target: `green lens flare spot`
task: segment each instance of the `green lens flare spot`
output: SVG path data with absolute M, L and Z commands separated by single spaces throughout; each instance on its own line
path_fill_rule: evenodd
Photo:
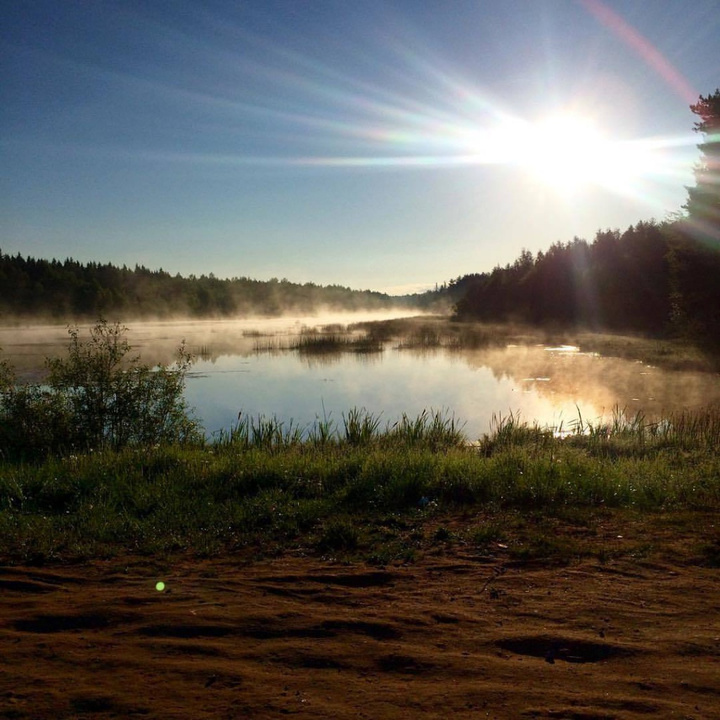
M 155 587 L 158 592 L 163 592 L 165 588 L 165 583 L 162 581 L 158 581 Z

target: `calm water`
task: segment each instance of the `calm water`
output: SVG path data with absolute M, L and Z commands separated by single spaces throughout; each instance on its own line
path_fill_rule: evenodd
M 309 356 L 293 351 L 257 352 L 258 347 L 287 345 L 304 327 L 330 323 L 347 324 L 367 317 L 335 317 L 213 322 L 134 323 L 128 337 L 146 363 L 171 362 L 175 348 L 182 340 L 199 357 L 187 382 L 186 397 L 209 434 L 231 426 L 239 414 L 272 416 L 304 426 L 324 417 L 341 424 L 342 414 L 354 407 L 363 407 L 391 423 L 404 413 L 414 417 L 426 409 L 443 409 L 465 423 L 465 432 L 472 440 L 489 431 L 494 414 L 519 413 L 524 420 L 566 427 L 581 414 L 587 420 L 609 415 L 615 407 L 651 415 L 720 402 L 720 376 L 701 373 L 664 371 L 638 362 L 581 353 L 572 347 L 514 346 L 476 350 L 400 350 L 391 340 L 380 353 L 346 353 Z M 27 379 L 40 377 L 45 356 L 60 353 L 67 342 L 66 329 L 54 327 L 0 328 L 0 344 L 6 357 Z

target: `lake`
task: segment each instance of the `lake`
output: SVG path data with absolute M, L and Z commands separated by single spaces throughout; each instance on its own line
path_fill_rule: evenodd
M 130 325 L 128 338 L 146 363 L 171 362 L 175 350 L 183 339 L 197 358 L 188 378 L 186 396 L 209 435 L 230 427 L 239 414 L 272 416 L 304 427 L 322 418 L 342 424 L 342 414 L 357 406 L 382 417 L 383 423 L 396 421 L 404 412 L 413 418 L 426 409 L 443 410 L 463 423 L 467 437 L 475 440 L 490 430 L 494 416 L 517 412 L 523 420 L 569 429 L 581 413 L 586 421 L 610 416 L 616 407 L 632 415 L 639 411 L 650 417 L 677 410 L 698 408 L 720 400 L 720 375 L 707 373 L 663 370 L 640 362 L 580 352 L 577 347 L 514 343 L 461 349 L 431 342 L 420 346 L 391 337 L 367 352 L 305 352 L 291 348 L 301 337 L 331 335 L 338 338 L 348 324 L 381 318 L 367 313 L 304 318 L 251 319 L 231 321 L 138 322 Z M 40 379 L 45 356 L 60 354 L 69 340 L 64 326 L 0 327 L 0 345 L 6 358 L 24 379 Z M 352 337 L 364 334 L 356 328 Z

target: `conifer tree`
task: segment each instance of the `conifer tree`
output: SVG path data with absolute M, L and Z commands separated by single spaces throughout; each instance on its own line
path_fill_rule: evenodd
M 701 158 L 695 169 L 696 186 L 688 189 L 688 199 L 685 207 L 695 227 L 705 238 L 720 243 L 720 88 L 715 93 L 706 97 L 701 96 L 696 104 L 690 106 L 691 111 L 701 119 L 693 125 L 695 132 L 702 133 L 704 141 L 697 146 L 701 152 Z

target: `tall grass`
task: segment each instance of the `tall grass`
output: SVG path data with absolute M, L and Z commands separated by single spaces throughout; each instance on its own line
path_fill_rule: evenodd
M 387 429 L 386 438 L 390 443 L 397 442 L 401 444 L 413 446 L 425 446 L 435 450 L 460 446 L 466 443 L 466 439 L 462 429 L 465 423 L 459 423 L 455 417 L 445 411 L 425 410 L 414 419 L 403 413 L 402 418 Z
M 294 424 L 292 420 L 287 424 L 272 416 L 268 417 L 261 415 L 254 417 L 244 415 L 240 413 L 235 424 L 228 430 L 222 430 L 217 434 L 214 445 L 218 448 L 245 450 L 252 448 L 266 450 L 276 450 L 294 446 L 303 442 L 304 431 L 302 427 Z
M 493 414 L 490 433 L 479 441 L 478 446 L 486 456 L 503 449 L 518 447 L 541 449 L 548 451 L 565 446 L 573 446 L 592 455 L 609 456 L 625 455 L 638 457 L 665 449 L 695 451 L 720 449 L 720 406 L 711 406 L 691 411 L 687 410 L 667 414 L 664 418 L 651 420 L 641 411 L 631 414 L 616 406 L 609 417 L 592 420 L 584 419 L 579 408 L 577 418 L 559 426 L 543 426 L 522 421 L 519 414 L 511 412 L 507 415 Z
M 640 411 L 629 415 L 626 410 L 615 407 L 609 420 L 592 422 L 584 419 L 578 409 L 578 419 L 573 423 L 571 436 L 576 441 L 581 438 L 582 444 L 597 453 L 613 453 L 626 452 L 632 454 L 666 448 L 680 450 L 715 449 L 720 448 L 720 407 L 712 406 L 697 410 L 672 413 L 659 420 L 650 420 Z
M 380 416 L 375 416 L 363 409 L 353 408 L 346 414 L 342 414 L 343 426 L 343 434 L 341 439 L 353 446 L 368 445 L 377 438 L 380 425 Z
M 290 348 L 301 353 L 323 353 L 354 352 L 359 353 L 380 352 L 384 349 L 382 343 L 370 336 L 361 336 L 349 335 L 343 332 L 324 333 L 302 332 L 299 337 L 290 343 Z
M 289 338 L 260 337 L 256 341 L 254 347 L 255 353 L 275 353 L 293 351 L 303 354 L 312 355 L 330 354 L 347 352 L 362 353 L 372 353 L 383 352 L 383 342 L 370 332 L 359 335 L 343 326 L 333 325 L 319 328 L 303 328 L 298 336 Z
M 379 418 L 361 409 L 349 411 L 338 426 L 325 419 L 305 429 L 265 417 L 241 417 L 233 430 L 211 443 L 134 447 L 49 458 L 40 464 L 0 463 L 0 552 L 5 559 L 34 560 L 125 552 L 164 552 L 187 549 L 206 554 L 249 545 L 264 549 L 300 544 L 323 552 L 351 550 L 385 556 L 378 548 L 389 522 L 411 522 L 454 508 L 487 512 L 525 511 L 552 513 L 607 508 L 720 510 L 720 408 L 710 408 L 697 413 L 682 413 L 655 424 L 633 417 L 624 422 L 618 417 L 604 425 L 578 420 L 573 433 L 560 436 L 553 429 L 524 424 L 515 416 L 499 417 L 493 431 L 475 446 L 464 441 L 454 418 L 433 411 L 382 426 Z
M 435 449 L 463 446 L 467 441 L 460 424 L 453 415 L 445 411 L 425 410 L 414 419 L 405 414 L 395 423 L 388 422 L 383 429 L 381 416 L 356 407 L 341 415 L 341 424 L 337 424 L 327 416 L 303 427 L 290 422 L 286 423 L 272 416 L 259 415 L 255 417 L 239 414 L 236 423 L 228 430 L 219 431 L 214 440 L 214 447 L 221 449 L 232 449 L 245 451 L 250 449 L 277 450 L 292 448 L 348 445 L 359 447 L 398 445 L 425 446 Z

